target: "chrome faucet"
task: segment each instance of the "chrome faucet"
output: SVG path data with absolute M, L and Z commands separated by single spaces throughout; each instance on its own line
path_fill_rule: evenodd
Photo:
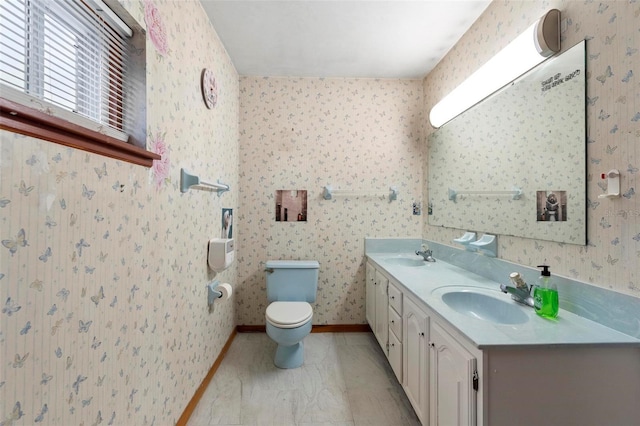
M 424 260 L 428 262 L 436 262 L 436 260 L 433 256 L 433 254 L 431 250 L 426 248 L 426 246 L 423 246 L 423 250 L 416 250 L 415 254 L 423 257 Z
M 530 293 L 530 292 L 533 287 L 534 286 L 528 287 L 526 285 L 523 287 L 518 287 L 510 285 L 501 284 L 500 289 L 503 293 L 507 293 L 511 294 L 511 298 L 515 301 L 522 304 L 532 307 L 534 307 L 534 300 Z

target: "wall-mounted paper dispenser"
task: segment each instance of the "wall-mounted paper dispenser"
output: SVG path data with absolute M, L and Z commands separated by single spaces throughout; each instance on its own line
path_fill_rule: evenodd
M 606 173 L 602 173 L 601 176 L 602 179 L 607 179 L 607 188 L 605 194 L 601 194 L 598 198 L 620 198 L 620 173 L 618 169 L 613 169 Z
M 230 239 L 214 238 L 209 241 L 208 248 L 208 263 L 211 269 L 217 272 L 220 272 L 228 268 L 235 259 L 234 239 Z

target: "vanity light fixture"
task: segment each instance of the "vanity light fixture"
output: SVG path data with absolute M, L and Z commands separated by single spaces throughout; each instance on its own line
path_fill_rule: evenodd
M 548 58 L 554 54 L 560 51 L 560 11 L 556 9 L 551 9 L 543 16 L 447 95 L 431 109 L 429 118 L 432 126 L 438 128 L 467 110 Z

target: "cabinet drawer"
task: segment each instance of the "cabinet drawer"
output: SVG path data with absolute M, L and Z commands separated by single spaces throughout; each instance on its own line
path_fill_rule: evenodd
M 389 328 L 397 337 L 402 335 L 402 319 L 400 315 L 389 305 Z
M 402 292 L 390 283 L 389 284 L 388 289 L 389 303 L 396 311 L 398 314 L 402 315 Z
M 388 359 L 391 366 L 399 382 L 402 383 L 402 370 L 403 372 L 402 363 L 402 345 L 393 333 L 389 333 L 389 340 Z

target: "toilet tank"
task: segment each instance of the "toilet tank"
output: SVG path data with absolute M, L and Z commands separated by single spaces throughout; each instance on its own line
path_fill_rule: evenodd
M 271 260 L 266 262 L 265 268 L 266 274 L 267 297 L 269 302 L 278 301 L 305 301 L 310 303 L 315 302 L 316 298 L 318 277 L 319 263 L 316 261 L 302 260 Z

